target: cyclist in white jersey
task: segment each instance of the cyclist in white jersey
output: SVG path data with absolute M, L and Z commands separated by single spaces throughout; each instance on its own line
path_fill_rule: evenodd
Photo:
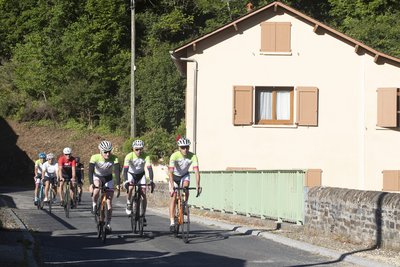
M 185 187 L 189 187 L 190 181 L 189 168 L 192 166 L 194 173 L 195 171 L 197 193 L 199 193 L 200 185 L 200 175 L 197 156 L 193 153 L 189 151 L 190 145 L 190 140 L 185 137 L 180 137 L 177 142 L 179 150 L 173 153 L 170 158 L 169 165 L 169 192 L 171 197 L 170 202 L 169 208 L 170 222 L 170 231 L 173 232 L 175 227 L 174 223 L 175 205 L 176 194 L 174 190 L 174 186 Z M 186 198 L 187 202 L 189 195 L 187 191 Z
M 129 216 L 132 211 L 132 203 L 130 202 L 133 190 L 135 184 L 146 184 L 145 167 L 147 167 L 152 188 L 151 189 L 152 193 L 154 188 L 153 177 L 153 171 L 149 155 L 143 151 L 144 147 L 144 142 L 141 140 L 135 140 L 132 144 L 132 152 L 128 153 L 125 157 L 124 161 L 123 176 L 125 180 L 124 185 L 128 192 L 127 195 L 127 205 L 126 212 Z M 147 205 L 146 190 L 146 186 L 141 187 L 143 199 L 143 210 L 145 215 Z M 144 223 L 146 226 L 146 220 L 144 217 Z
M 49 153 L 48 155 L 47 153 L 46 159 L 47 161 L 43 164 L 42 175 L 42 182 L 44 183 L 45 187 L 45 195 L 44 202 L 48 202 L 48 194 L 50 185 L 54 185 L 58 179 L 58 164 L 53 153 Z M 54 196 L 56 196 L 56 192 L 55 191 Z M 50 187 L 53 188 L 53 186 Z
M 39 157 L 40 158 L 35 161 L 34 174 L 35 172 L 34 179 L 35 186 L 34 195 L 34 205 L 36 206 L 38 203 L 38 190 L 40 182 L 42 175 L 41 176 L 42 172 L 43 163 L 44 163 L 46 159 L 46 155 L 44 152 L 40 152 L 38 155 Z

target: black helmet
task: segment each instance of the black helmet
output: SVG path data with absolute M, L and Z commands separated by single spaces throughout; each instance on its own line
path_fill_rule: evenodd
M 75 157 L 75 159 L 76 163 L 80 163 L 80 157 Z

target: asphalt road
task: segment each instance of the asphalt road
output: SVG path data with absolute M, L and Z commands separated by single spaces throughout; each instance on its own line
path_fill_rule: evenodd
M 97 238 L 95 224 L 93 216 L 90 212 L 91 201 L 88 193 L 85 193 L 82 203 L 77 209 L 71 210 L 70 218 L 66 218 L 63 209 L 59 206 L 53 207 L 53 213 L 49 214 L 46 207 L 42 210 L 37 210 L 33 203 L 32 190 L 11 191 L 5 187 L 0 189 L 2 201 L 6 201 L 14 210 L 17 215 L 31 231 L 39 247 L 41 261 L 38 265 L 49 266 L 55 265 L 62 266 L 128 266 L 134 265 L 147 266 L 228 266 L 233 267 L 252 266 L 352 266 L 345 262 L 335 262 L 331 259 L 320 256 L 262 238 L 220 228 L 192 222 L 191 229 L 190 241 L 187 245 L 179 238 L 174 237 L 169 231 L 169 219 L 155 210 L 148 209 L 147 221 L 148 225 L 145 229 L 145 234 L 142 238 L 132 233 L 130 227 L 130 221 L 125 212 L 125 193 L 121 193 L 121 197 L 114 200 L 114 208 L 112 224 L 113 231 L 104 244 Z

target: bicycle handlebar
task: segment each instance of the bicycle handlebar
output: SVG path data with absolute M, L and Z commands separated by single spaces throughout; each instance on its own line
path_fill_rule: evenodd
M 194 187 L 174 187 L 175 192 L 177 190 L 187 189 L 185 190 L 195 190 L 198 188 Z M 199 187 L 198 191 L 197 192 L 196 197 L 200 196 L 200 195 L 202 191 L 202 187 Z

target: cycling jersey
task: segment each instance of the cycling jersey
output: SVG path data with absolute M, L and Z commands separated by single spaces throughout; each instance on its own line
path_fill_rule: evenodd
M 182 176 L 186 175 L 189 171 L 190 166 L 192 166 L 194 170 L 198 168 L 198 161 L 197 157 L 194 153 L 190 152 L 185 156 L 180 152 L 178 151 L 171 155 L 169 163 L 169 170 L 173 170 L 173 174 L 177 176 Z
M 57 176 L 58 164 L 57 162 L 54 162 L 54 164 L 52 164 L 47 161 L 43 164 L 43 170 L 45 177 L 53 178 Z
M 113 169 L 119 185 L 120 178 L 119 176 L 120 172 L 119 167 L 119 163 L 118 158 L 114 155 L 112 153 L 106 161 L 101 154 L 96 154 L 91 156 L 89 166 L 89 180 L 91 185 L 93 182 L 93 175 L 106 178 L 106 181 L 112 180 L 112 177 Z
M 135 174 L 139 174 L 144 172 L 144 169 L 145 165 L 147 166 L 151 165 L 150 157 L 144 152 L 138 157 L 134 152 L 130 152 L 130 153 L 126 155 L 124 162 L 124 168 L 128 168 L 128 172 Z
M 43 165 L 45 162 L 42 163 L 40 159 L 39 159 L 35 161 L 35 167 L 37 167 L 37 174 L 38 176 L 41 175 L 43 167 Z
M 71 179 L 72 177 L 72 167 L 74 167 L 76 166 L 76 162 L 74 157 L 70 156 L 68 159 L 66 156 L 62 155 L 59 159 L 58 161 L 58 165 L 61 169 L 62 173 L 62 177 L 67 179 Z

